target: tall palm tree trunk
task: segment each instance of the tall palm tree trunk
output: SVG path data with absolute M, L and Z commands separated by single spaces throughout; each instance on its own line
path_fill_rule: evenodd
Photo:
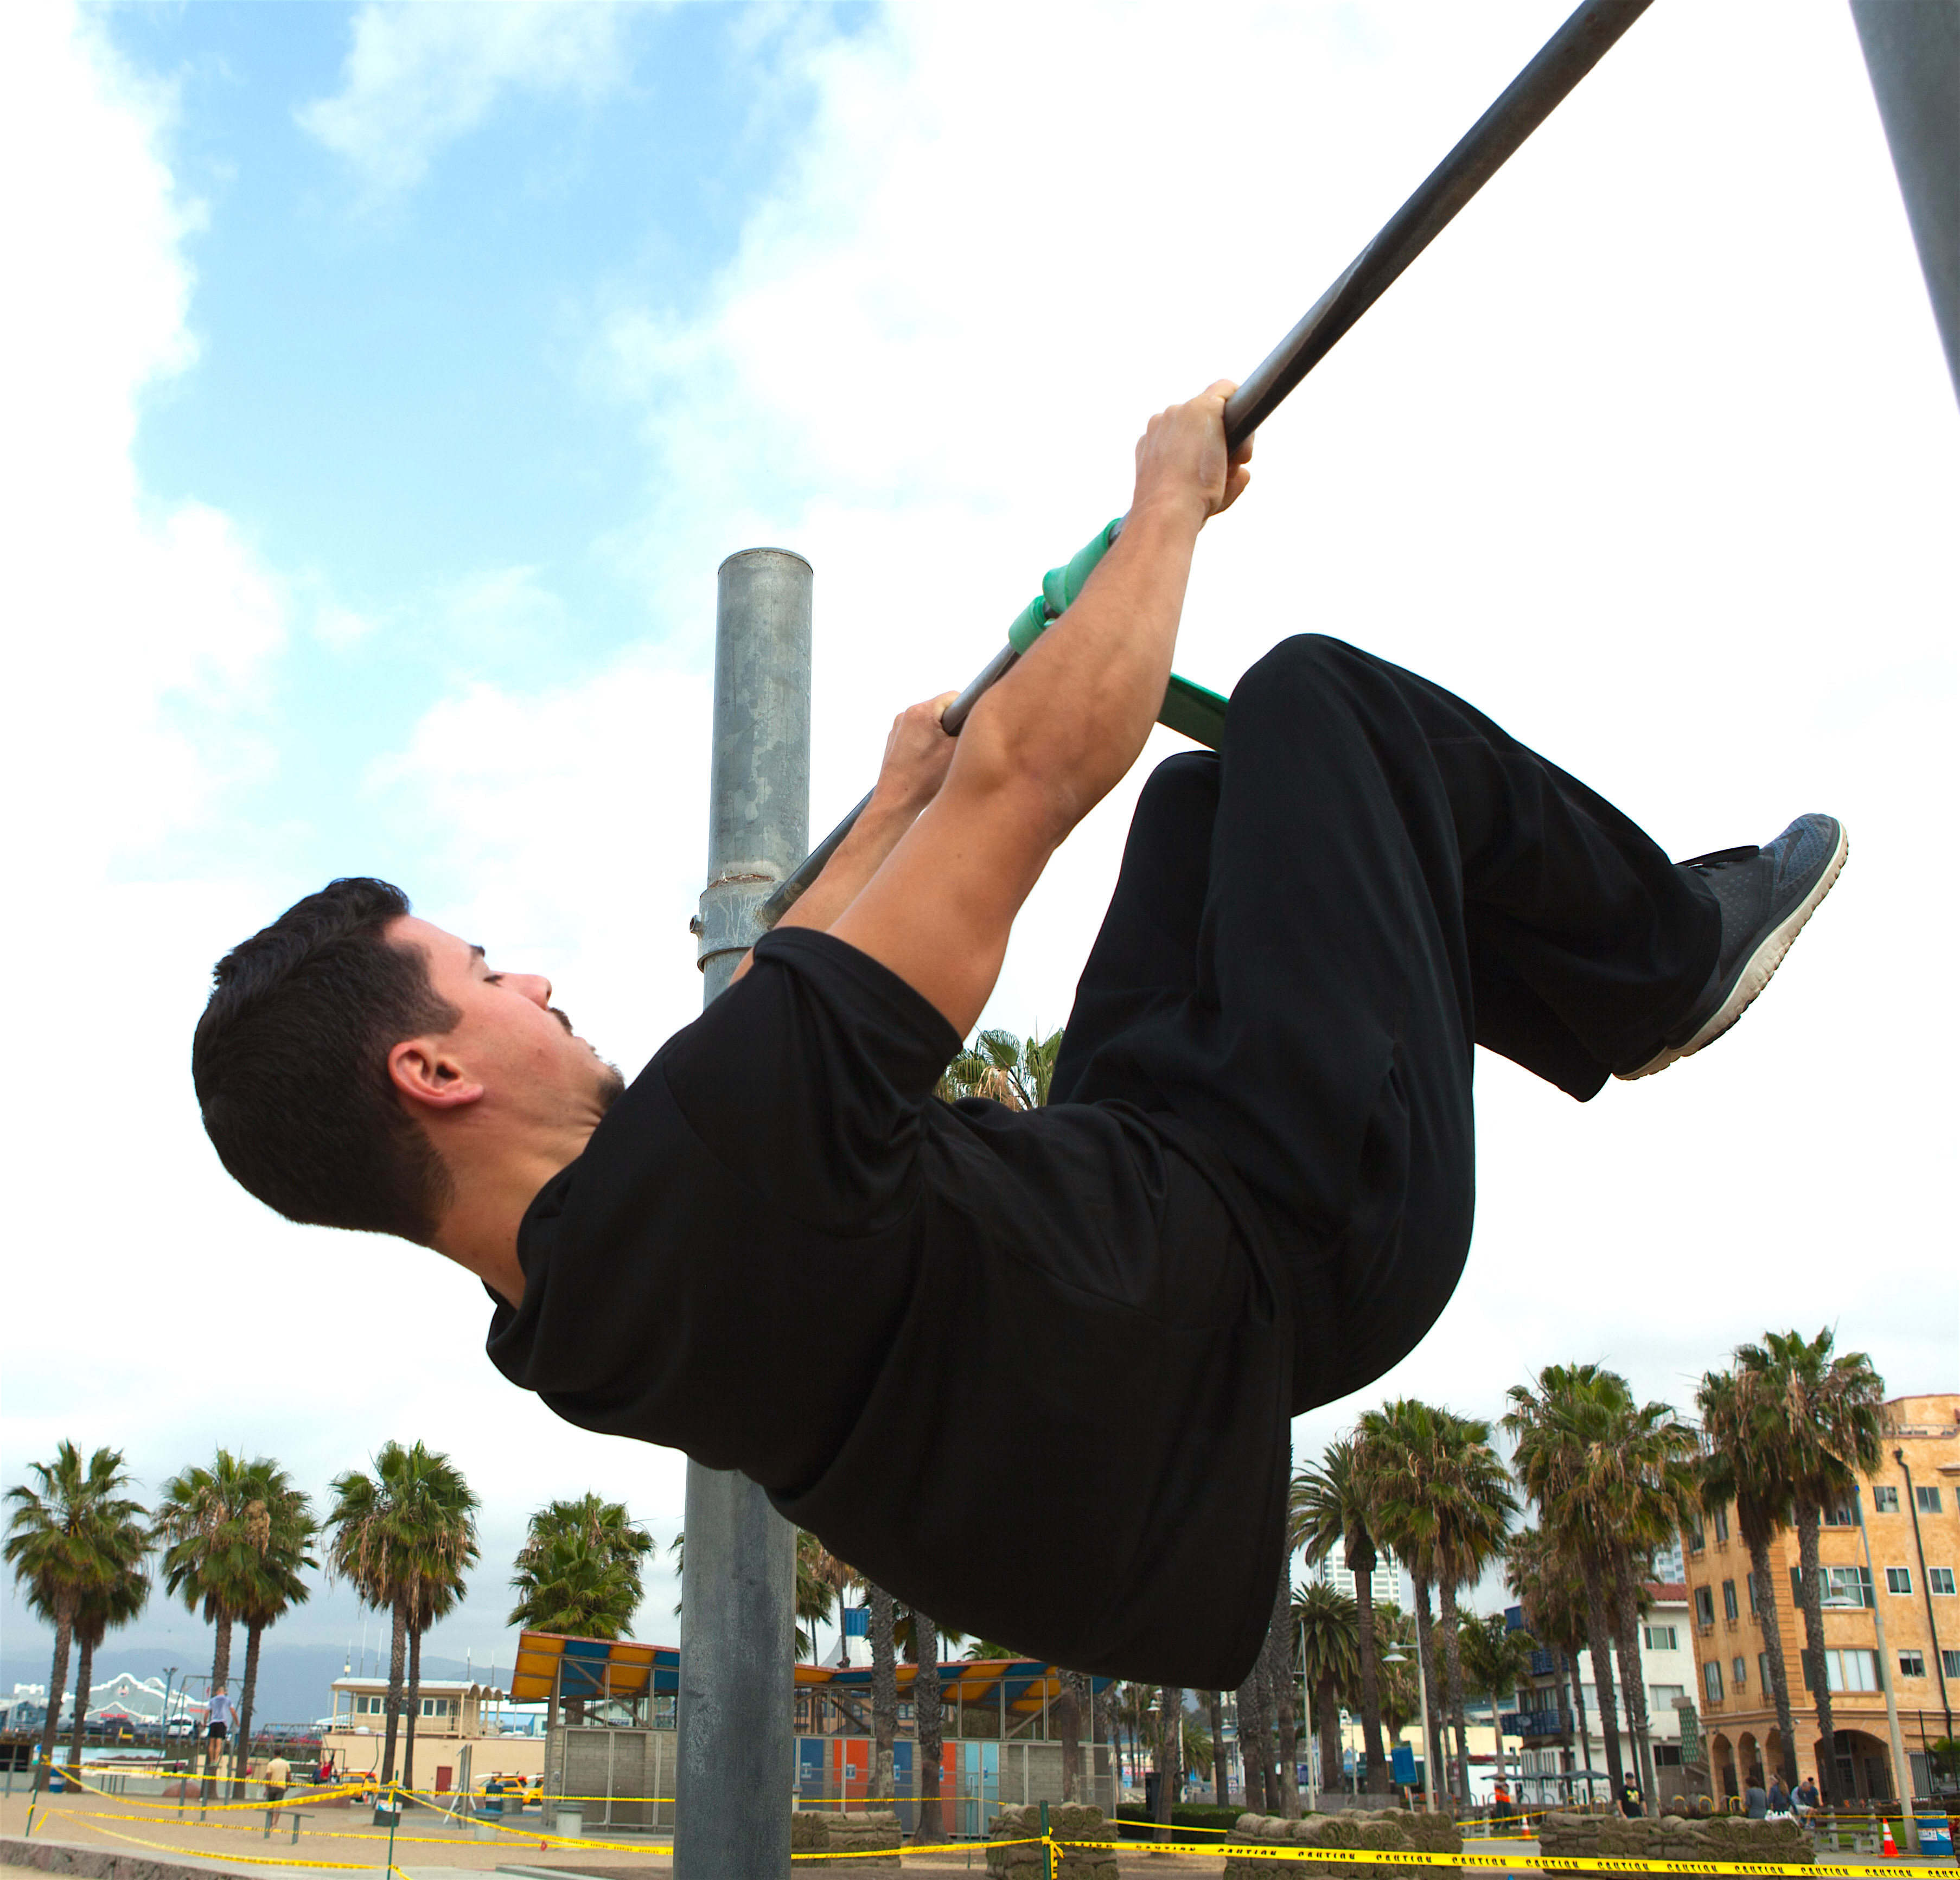
M 931 1844 L 943 1840 L 941 1799 L 941 1765 L 943 1753 L 943 1722 L 938 1661 L 939 1644 L 936 1622 L 914 1609 L 912 1623 L 918 1673 L 914 1688 L 918 1805 L 915 1840 Z
M 1365 1775 L 1363 1786 L 1370 1793 L 1388 1794 L 1391 1788 L 1391 1770 L 1382 1747 L 1382 1720 L 1379 1688 L 1372 1583 L 1377 1559 L 1373 1548 L 1348 1559 L 1347 1563 L 1354 1580 L 1357 1620 L 1359 1661 L 1358 1677 Z
M 1275 1713 L 1278 1812 L 1289 1821 L 1300 1818 L 1301 1808 L 1297 1776 L 1298 1751 L 1297 1692 L 1293 1674 L 1294 1633 L 1290 1584 L 1284 1563 L 1266 1645 L 1268 1685 Z
M 1440 1691 L 1433 1645 L 1430 1580 L 1427 1574 L 1411 1567 L 1418 1659 L 1427 1695 L 1427 1713 L 1422 1719 L 1425 1767 L 1433 1781 L 1439 1754 L 1446 1748 L 1437 1710 Z
M 1583 1699 L 1583 1688 L 1576 1654 L 1567 1653 L 1561 1654 L 1566 1672 L 1569 1675 L 1581 1767 L 1589 1769 L 1592 1765 L 1592 1751 Z M 1589 1799 L 1591 1786 L 1588 1785 Z
M 230 1798 L 235 1802 L 243 1799 L 243 1780 L 249 1770 L 253 1711 L 263 1624 L 248 1621 L 244 1676 L 237 1717 L 237 1742 Z
M 78 1661 L 75 1684 L 75 1713 L 68 1760 L 68 1767 L 80 1777 L 88 1702 L 91 1691 L 94 1638 L 92 1630 L 84 1628 L 81 1631 L 78 1645 Z
M 1818 1541 L 1821 1510 L 1816 1502 L 1800 1496 L 1794 1501 L 1793 1511 L 1799 1547 L 1800 1602 L 1803 1616 L 1809 1689 L 1815 1702 L 1821 1749 L 1817 1761 L 1819 1783 L 1826 1805 L 1837 1806 L 1850 1798 L 1841 1793 L 1835 1748 L 1834 1720 L 1828 1686 L 1822 1606 Z
M 395 1780 L 396 1760 L 406 1668 L 406 1632 L 405 1603 L 399 1599 L 393 1605 L 390 1680 L 386 1702 L 383 1760 L 380 1780 L 385 1785 Z
M 1270 1719 L 1267 1705 L 1264 1652 L 1237 1692 L 1239 1738 L 1248 1808 L 1269 1816 L 1278 1813 L 1277 1798 L 1268 1786 Z
M 1317 1680 L 1313 1697 L 1319 1736 L 1322 1791 L 1340 1789 L 1341 1776 L 1338 1707 L 1335 1681 L 1330 1673 Z
M 1075 1674 L 1061 1670 L 1058 1675 L 1058 1698 L 1053 1711 L 1060 1738 L 1061 1800 L 1065 1803 L 1077 1803 L 1082 1799 L 1082 1764 L 1081 1710 Z
M 1208 1692 L 1208 1719 L 1213 1767 L 1213 1780 L 1216 1805 L 1222 1808 L 1229 1805 L 1229 1773 L 1227 1770 L 1223 1737 L 1222 1691 L 1215 1689 Z
M 867 1634 L 871 1651 L 871 1688 L 873 1723 L 873 1761 L 867 1799 L 889 1799 L 895 1795 L 895 1749 L 898 1709 L 895 1638 L 896 1606 L 892 1595 L 878 1586 L 867 1584 Z
M 1155 1761 L 1158 1779 L 1154 1818 L 1158 1825 L 1157 1840 L 1163 1840 L 1170 1838 L 1171 1812 L 1181 1786 L 1184 1688 L 1165 1686 L 1161 1688 Z
M 57 1605 L 54 1653 L 50 1674 L 47 1710 L 43 1724 L 39 1754 L 33 1774 L 32 1793 L 37 1796 L 52 1767 L 53 1748 L 59 1730 L 59 1713 L 65 1691 L 73 1634 L 72 1608 L 65 1600 Z
M 1598 1560 L 1589 1554 L 1583 1557 L 1582 1565 L 1586 1598 L 1587 1649 L 1592 1667 L 1610 1784 L 1616 1796 L 1623 1784 L 1624 1773 L 1616 1723 L 1616 1699 L 1610 1646 L 1611 1633 L 1603 1573 Z
M 1780 1630 L 1776 1592 L 1769 1560 L 1767 1535 L 1758 1535 L 1750 1547 L 1751 1577 L 1770 1671 L 1773 1697 L 1782 1745 L 1782 1773 L 1787 1788 L 1793 1792 L 1797 1784 L 1798 1773 L 1793 1708 Z
M 1657 1789 L 1638 1638 L 1638 1590 L 1631 1554 L 1624 1548 L 1618 1551 L 1615 1592 L 1616 1644 L 1620 1669 L 1622 1696 L 1637 1760 L 1643 1800 L 1643 1813 L 1651 1805 Z
M 419 1707 L 420 1651 L 424 1626 L 412 1620 L 408 1629 L 408 1662 L 406 1700 L 407 1710 L 402 1773 L 403 1786 L 413 1789 L 415 1751 Z
M 1464 1706 L 1463 1676 L 1455 1585 L 1446 1576 L 1439 1583 L 1444 1678 L 1449 1719 L 1455 1734 L 1456 1773 L 1452 1787 L 1460 1806 L 1466 1812 L 1469 1805 L 1467 1721 Z
M 214 1656 L 210 1688 L 214 1695 L 221 1690 L 228 1691 L 232 1638 L 233 1621 L 229 1612 L 221 1612 L 215 1622 Z M 206 1735 L 203 1795 L 207 1802 L 215 1798 L 218 1766 L 224 1752 L 213 1752 L 208 1731 Z M 237 1726 L 234 1719 L 232 1733 L 235 1735 Z

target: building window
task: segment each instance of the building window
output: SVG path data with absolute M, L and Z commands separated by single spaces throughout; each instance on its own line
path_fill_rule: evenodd
M 1650 1687 L 1650 1711 L 1664 1714 L 1673 1710 L 1683 1701 L 1686 1695 L 1685 1687 L 1670 1684 L 1656 1684 Z
M 1732 1659 L 1731 1668 L 1732 1688 L 1739 1693 L 1746 1688 L 1746 1665 L 1745 1659 L 1739 1655 Z
M 1822 1570 L 1822 1604 L 1825 1608 L 1868 1608 L 1873 1603 L 1870 1578 L 1867 1570 L 1861 1567 L 1830 1567 Z
M 1726 1544 L 1730 1536 L 1727 1509 L 1726 1505 L 1714 1510 L 1713 1519 L 1715 1536 L 1718 1544 Z
M 1644 1642 L 1648 1649 L 1672 1651 L 1678 1649 L 1677 1629 L 1672 1626 L 1649 1625 L 1643 1627 Z
M 1759 1609 L 1754 1576 L 1752 1573 L 1745 1576 L 1745 1583 L 1747 1588 L 1749 1612 L 1752 1618 L 1758 1615 Z
M 1823 1512 L 1823 1523 L 1825 1526 L 1850 1528 L 1857 1525 L 1851 1506 L 1847 1503 L 1826 1506 Z
M 1892 1513 L 1898 1512 L 1898 1491 L 1896 1487 L 1880 1484 L 1873 1486 L 1874 1512 L 1880 1513 Z
M 1881 1688 L 1878 1680 L 1876 1653 L 1869 1649 L 1847 1649 L 1828 1650 L 1826 1653 L 1827 1688 L 1832 1692 L 1876 1691 Z
M 1949 1678 L 1960 1679 L 1960 1649 L 1941 1648 L 1941 1659 L 1944 1675 Z
M 1942 1510 L 1942 1492 L 1938 1486 L 1921 1486 L 1914 1487 L 1915 1506 L 1922 1513 L 1939 1514 Z
M 1768 1653 L 1758 1653 L 1758 1689 L 1766 1693 L 1773 1689 Z
M 1691 1553 L 1699 1554 L 1704 1551 L 1706 1542 L 1704 1529 L 1701 1522 L 1698 1520 L 1687 1529 L 1688 1548 Z
M 1739 1617 L 1738 1603 L 1734 1581 L 1731 1579 L 1724 1581 L 1722 1585 L 1722 1598 L 1725 1618 L 1730 1623 L 1735 1623 Z
M 1900 1676 L 1923 1679 L 1927 1674 L 1923 1653 L 1918 1649 L 1901 1649 L 1898 1654 L 1898 1667 Z
M 1722 1669 L 1719 1661 L 1710 1659 L 1704 1667 L 1704 1686 L 1707 1699 L 1710 1703 L 1720 1703 L 1723 1698 Z
M 1885 1570 L 1888 1593 L 1895 1595 L 1910 1595 L 1911 1589 L 1910 1570 L 1903 1567 L 1888 1567 Z
M 385 1697 L 377 1695 L 362 1697 L 357 1700 L 357 1711 L 364 1714 L 381 1714 L 384 1713 Z
M 1703 1627 L 1712 1627 L 1714 1622 L 1714 1613 L 1712 1591 L 1708 1586 L 1697 1587 L 1694 1593 L 1695 1608 L 1698 1621 Z
M 1936 1595 L 1954 1596 L 1955 1593 L 1955 1579 L 1954 1570 L 1950 1567 L 1941 1567 L 1928 1568 L 1928 1583 L 1930 1592 Z

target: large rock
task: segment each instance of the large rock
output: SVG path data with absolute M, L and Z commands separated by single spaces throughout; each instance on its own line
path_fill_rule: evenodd
M 1042 1834 L 1039 1804 L 1003 1808 L 990 1828 L 986 1870 L 994 1880 L 1040 1880 L 1044 1850 L 1036 1838 Z M 1049 1804 L 1048 1829 L 1058 1841 L 1112 1842 L 1116 1839 L 1099 1808 L 1084 1805 Z M 1112 1847 L 1061 1848 L 1055 1872 L 1056 1880 L 1120 1880 L 1117 1856 Z
M 1617 1814 L 1586 1815 L 1554 1812 L 1545 1816 L 1539 1836 L 1542 1853 L 1551 1858 L 1711 1861 L 1812 1865 L 1815 1856 L 1808 1834 L 1793 1820 L 1753 1821 L 1739 1816 L 1691 1817 L 1666 1815 L 1659 1818 L 1629 1818 Z
M 1241 1815 L 1234 1831 L 1233 1842 L 1368 1851 L 1461 1853 L 1463 1843 L 1459 1825 L 1447 1814 L 1427 1815 L 1398 1808 L 1373 1812 L 1311 1815 L 1297 1821 L 1253 1814 Z M 1388 1880 L 1392 1875 L 1408 1880 L 1408 1869 L 1391 1863 L 1346 1860 L 1322 1863 L 1297 1858 L 1262 1859 L 1253 1854 L 1238 1851 L 1227 1856 L 1223 1880 L 1306 1880 L 1309 1875 L 1323 1880 Z

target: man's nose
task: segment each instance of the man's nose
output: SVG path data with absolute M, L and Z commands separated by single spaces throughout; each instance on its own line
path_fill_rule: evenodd
M 552 985 L 549 978 L 540 975 L 511 975 L 521 992 L 542 1008 L 549 1009 L 552 1003 Z

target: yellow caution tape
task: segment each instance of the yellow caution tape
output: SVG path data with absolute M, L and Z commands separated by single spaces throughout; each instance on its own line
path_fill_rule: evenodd
M 280 1859 L 232 1854 L 212 1857 L 243 1864 L 273 1866 L 360 1871 L 371 1871 L 370 1863 L 289 1859 Z M 176 1844 L 154 1842 L 142 1837 L 116 1833 L 114 1830 L 103 1828 L 96 1831 L 124 1842 L 181 1855 L 187 1850 Z
M 1465 1853 L 1453 1854 L 1388 1850 L 1332 1848 L 1297 1843 L 1242 1843 L 1222 1847 L 1198 1843 L 1054 1840 L 1055 1847 L 1197 1853 L 1251 1859 L 1290 1859 L 1320 1863 L 1510 1869 L 1555 1871 L 1736 1875 L 1794 1877 L 1831 1876 L 1832 1880 L 1952 1880 L 1952 1868 L 1885 1863 L 1847 1864 L 1668 1861 L 1597 1856 L 1513 1856 Z

